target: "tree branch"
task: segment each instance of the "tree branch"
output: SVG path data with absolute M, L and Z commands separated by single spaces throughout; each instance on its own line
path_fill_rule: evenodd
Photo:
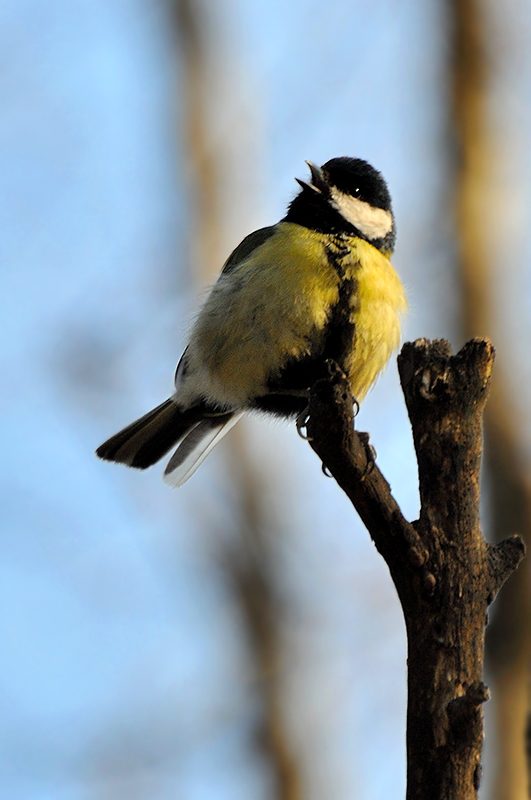
M 483 726 L 482 707 L 489 693 L 482 681 L 486 608 L 523 557 L 525 546 L 517 535 L 489 548 L 479 528 L 479 479 L 482 419 L 495 354 L 489 341 L 476 339 L 470 342 L 454 357 L 447 342 L 422 340 L 404 345 L 398 363 L 418 460 L 421 509 L 419 520 L 411 524 L 404 518 L 383 475 L 373 463 L 367 436 L 353 430 L 352 403 L 348 381 L 336 365 L 327 362 L 328 375 L 314 385 L 311 393 L 307 431 L 313 449 L 353 503 L 390 570 L 403 608 L 408 636 L 408 800 L 475 800 L 479 783 Z

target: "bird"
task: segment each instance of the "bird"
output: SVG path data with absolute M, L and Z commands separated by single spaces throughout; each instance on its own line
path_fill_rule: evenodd
M 256 411 L 288 419 L 297 419 L 307 409 L 311 385 L 322 375 L 323 365 L 331 358 L 347 376 L 355 400 L 359 405 L 400 344 L 401 319 L 407 307 L 404 287 L 390 262 L 397 235 L 389 188 L 381 173 L 364 160 L 345 156 L 332 158 L 320 167 L 309 161 L 310 180 L 295 178 L 301 189 L 288 205 L 286 215 L 276 224 L 253 231 L 230 254 L 194 322 L 189 340 L 176 369 L 173 396 L 104 442 L 95 452 L 100 458 L 140 469 L 148 468 L 176 447 L 164 471 L 164 481 L 177 488 L 187 481 L 219 441 L 247 413 Z

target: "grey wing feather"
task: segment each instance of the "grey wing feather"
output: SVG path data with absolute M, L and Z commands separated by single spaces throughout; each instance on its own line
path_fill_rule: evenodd
M 253 251 L 266 242 L 276 231 L 276 226 L 269 226 L 257 230 L 246 236 L 238 246 L 234 250 L 228 258 L 223 267 L 221 274 L 226 274 L 230 272 L 239 264 L 251 255 Z

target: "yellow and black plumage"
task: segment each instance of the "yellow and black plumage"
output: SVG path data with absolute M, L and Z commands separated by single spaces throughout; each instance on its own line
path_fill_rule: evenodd
M 324 360 L 333 358 L 348 376 L 354 397 L 360 403 L 400 342 L 400 315 L 407 309 L 403 287 L 390 262 L 396 235 L 389 189 L 380 173 L 363 160 L 343 157 L 330 160 L 320 168 L 310 163 L 311 183 L 297 179 L 302 189 L 290 204 L 286 216 L 275 225 L 250 233 L 230 255 L 198 316 L 177 369 L 174 396 L 99 446 L 97 454 L 102 458 L 142 469 L 152 465 L 178 444 L 165 472 L 165 479 L 175 487 L 186 482 L 215 445 L 245 412 L 256 410 L 292 418 L 305 410 L 310 386 L 320 376 Z

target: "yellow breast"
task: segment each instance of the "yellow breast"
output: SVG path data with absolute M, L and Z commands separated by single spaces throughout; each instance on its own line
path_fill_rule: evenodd
M 189 360 L 197 374 L 194 382 L 202 387 L 204 396 L 232 406 L 243 406 L 248 399 L 267 393 L 267 380 L 279 371 L 286 362 L 310 355 L 314 344 L 327 323 L 332 308 L 338 300 L 340 279 L 337 271 L 328 259 L 326 249 L 330 237 L 292 223 L 279 223 L 274 234 L 227 274 L 221 276 L 202 309 L 193 330 L 189 348 Z M 346 277 L 354 277 L 356 289 L 352 302 L 352 318 L 355 324 L 354 341 L 345 363 L 354 394 L 360 402 L 400 341 L 400 314 L 407 308 L 403 288 L 389 260 L 368 243 L 353 237 L 348 240 L 350 251 L 341 263 Z
M 398 348 L 400 342 L 401 318 L 407 309 L 407 302 L 403 286 L 389 259 L 364 240 L 356 239 L 352 247 L 352 256 L 357 265 L 354 269 L 357 280 L 357 290 L 353 308 L 353 318 L 355 329 L 353 346 L 347 364 L 347 372 L 351 383 L 354 396 L 360 402 L 386 365 L 394 350 Z

